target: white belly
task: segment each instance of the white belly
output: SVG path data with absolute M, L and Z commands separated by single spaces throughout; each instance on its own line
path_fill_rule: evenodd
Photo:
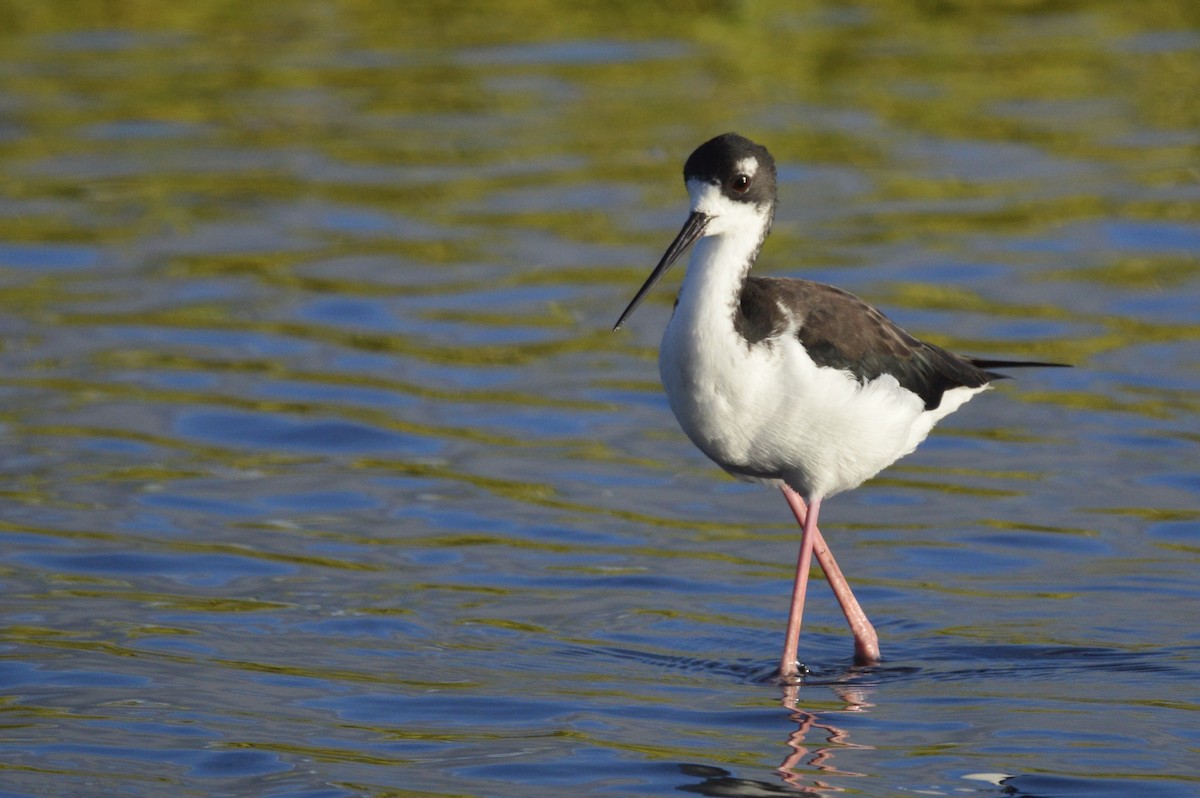
M 806 498 L 824 498 L 857 486 L 917 447 L 937 422 L 984 388 L 958 388 L 947 392 L 937 410 L 925 411 L 923 401 L 887 374 L 862 385 L 849 372 L 816 366 L 794 335 L 781 336 L 770 345 L 749 346 L 728 327 L 687 324 L 678 312 L 666 329 L 660 351 L 660 372 L 669 403 L 681 426 L 693 443 L 722 467 L 739 477 L 785 481 Z

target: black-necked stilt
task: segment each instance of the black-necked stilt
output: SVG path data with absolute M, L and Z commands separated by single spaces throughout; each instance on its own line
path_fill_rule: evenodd
M 816 525 L 822 500 L 855 487 L 918 446 L 937 422 L 1004 375 L 988 370 L 995 367 L 1054 366 L 1063 364 L 985 360 L 960 356 L 914 338 L 862 300 L 840 289 L 806 280 L 748 276 L 771 225 L 776 199 L 776 168 L 767 149 L 732 132 L 705 142 L 689 156 L 683 171 L 692 209 L 684 226 L 614 326 L 617 330 L 686 248 L 695 243 L 673 314 L 662 339 L 658 365 L 669 403 L 687 436 L 711 459 L 737 477 L 779 486 L 803 530 L 780 676 L 798 675 L 797 649 L 811 557 L 815 554 L 854 633 L 856 661 L 867 663 L 879 660 L 878 636 L 854 596 Z

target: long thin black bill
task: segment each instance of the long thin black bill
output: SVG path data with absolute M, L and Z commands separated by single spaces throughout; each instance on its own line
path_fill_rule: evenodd
M 701 236 L 711 218 L 703 213 L 693 212 L 689 216 L 679 233 L 666 251 L 658 264 L 621 315 L 612 329 L 617 331 L 677 259 L 695 240 Z

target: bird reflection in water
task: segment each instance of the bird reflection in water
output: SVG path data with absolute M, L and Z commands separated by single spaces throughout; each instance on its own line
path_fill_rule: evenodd
M 796 790 L 811 792 L 840 791 L 838 788 L 818 782 L 814 789 L 797 783 L 804 776 L 796 770 L 804 764 L 826 774 L 858 777 L 866 774 L 839 769 L 832 761 L 837 751 L 850 749 L 871 750 L 873 746 L 851 743 L 848 731 L 837 726 L 814 713 L 798 708 L 799 685 L 785 685 L 783 689 L 782 705 L 789 710 L 791 719 L 797 723 L 797 729 L 789 734 L 786 743 L 791 750 L 777 769 L 783 781 Z M 866 700 L 866 692 L 863 687 L 851 685 L 837 685 L 832 688 L 833 693 L 846 704 L 839 712 L 848 713 L 866 712 L 873 705 Z M 814 747 L 806 746 L 806 739 L 813 730 L 825 731 L 825 745 Z
M 839 768 L 834 762 L 837 752 L 851 749 L 872 750 L 872 746 L 852 743 L 849 732 L 829 720 L 829 715 L 865 712 L 873 705 L 867 701 L 867 692 L 863 687 L 849 684 L 832 685 L 833 694 L 845 703 L 843 709 L 816 714 L 798 707 L 799 684 L 783 685 L 782 704 L 797 727 L 788 734 L 785 742 L 789 751 L 776 770 L 783 783 L 777 783 L 737 777 L 724 768 L 692 764 L 679 766 L 684 775 L 699 777 L 701 781 L 679 786 L 680 791 L 730 798 L 750 798 L 799 794 L 818 795 L 844 791 L 844 789 L 812 776 L 810 768 L 830 776 L 860 777 L 866 774 Z M 823 744 L 814 745 L 808 742 L 809 736 L 818 732 L 823 734 Z M 856 673 L 850 672 L 845 678 L 853 678 Z

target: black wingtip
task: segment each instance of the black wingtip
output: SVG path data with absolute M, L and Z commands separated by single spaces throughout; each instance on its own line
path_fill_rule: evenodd
M 1072 368 L 1072 364 L 1032 361 L 1015 361 L 974 358 L 968 358 L 969 362 L 977 368 L 984 370 L 990 380 L 1011 379 L 1009 375 L 993 371 L 994 368 Z
M 999 368 L 1072 368 L 1073 364 L 1031 361 L 1019 361 L 997 360 L 974 358 L 968 358 L 969 362 L 976 367 L 984 369 Z

